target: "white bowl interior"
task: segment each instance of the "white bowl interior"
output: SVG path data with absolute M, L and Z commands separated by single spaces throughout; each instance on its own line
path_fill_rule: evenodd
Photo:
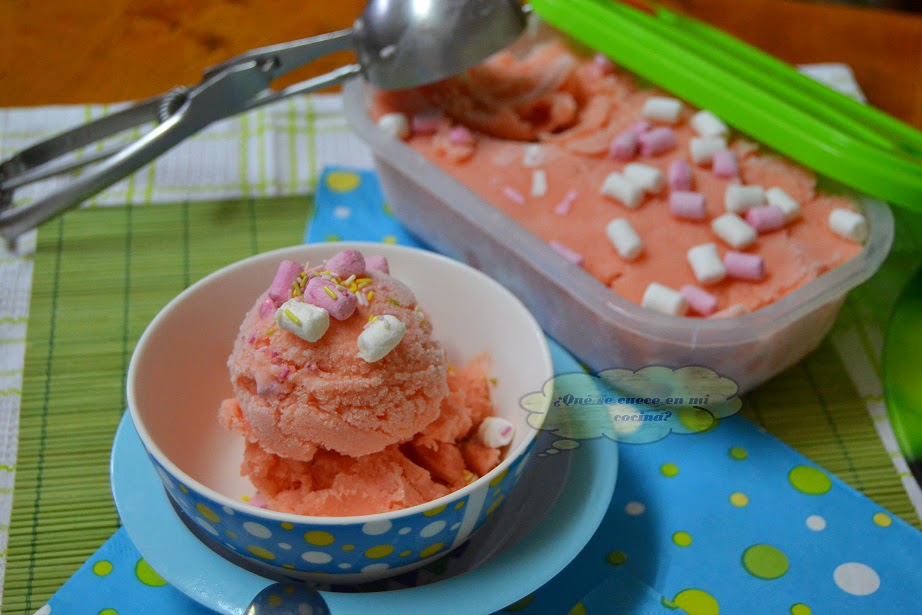
M 535 436 L 518 401 L 524 393 L 540 390 L 553 372 L 548 348 L 541 329 L 526 308 L 498 283 L 470 267 L 432 253 L 399 246 L 358 243 L 341 243 L 297 246 L 255 256 L 218 271 L 186 290 L 161 311 L 142 336 L 133 355 L 128 376 L 128 402 L 141 438 L 167 468 L 173 465 L 193 480 L 235 502 L 255 489 L 238 473 L 243 451 L 243 438 L 222 428 L 216 419 L 220 401 L 233 395 L 226 364 L 243 316 L 270 283 L 281 259 L 317 263 L 348 247 L 360 250 L 367 256 L 380 253 L 388 258 L 392 274 L 410 287 L 434 324 L 434 335 L 447 349 L 449 362 L 459 365 L 486 351 L 492 358 L 492 375 L 498 382 L 491 392 L 498 414 L 516 424 L 516 434 L 507 457 L 515 457 Z

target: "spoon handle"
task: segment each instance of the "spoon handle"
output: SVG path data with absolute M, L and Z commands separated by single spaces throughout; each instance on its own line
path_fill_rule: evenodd
M 331 53 L 352 49 L 354 38 L 354 31 L 350 28 L 344 30 L 253 49 L 206 69 L 203 74 L 203 80 L 221 73 L 234 66 L 254 61 L 273 79 L 277 78 Z
M 306 94 L 338 85 L 352 77 L 361 74 L 361 68 L 357 63 L 335 69 L 327 73 L 292 85 L 280 90 L 268 90 L 262 95 L 250 102 L 243 110 L 247 111 L 299 94 Z
M 12 240 L 22 233 L 63 212 L 137 170 L 213 122 L 298 94 L 308 93 L 336 85 L 361 72 L 359 65 L 349 65 L 280 90 L 273 90 L 270 85 L 275 79 L 322 56 L 352 47 L 353 31 L 349 29 L 332 33 L 252 50 L 205 71 L 201 82 L 192 88 L 180 88 L 136 104 L 122 111 L 57 135 L 16 154 L 0 165 L 0 238 Z M 27 185 L 92 163 L 99 162 L 98 166 L 57 190 L 24 207 L 14 207 L 15 190 Z M 117 134 L 153 122 L 158 123 L 135 141 L 123 147 L 105 148 L 95 154 L 67 159 L 68 154 Z

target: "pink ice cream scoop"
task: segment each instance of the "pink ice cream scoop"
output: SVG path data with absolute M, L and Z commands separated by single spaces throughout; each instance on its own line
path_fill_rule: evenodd
M 264 450 L 260 443 L 247 442 L 241 471 L 248 477 L 272 510 L 299 514 L 329 516 L 347 516 L 392 511 L 424 503 L 463 487 L 475 476 L 483 476 L 499 463 L 501 456 L 500 448 L 487 446 L 471 435 L 478 433 L 477 425 L 493 412 L 487 388 L 488 361 L 482 356 L 464 367 L 458 366 L 447 378 L 449 392 L 442 404 L 439 417 L 408 442 L 385 447 L 382 451 L 356 457 L 319 449 L 309 462 L 291 459 Z M 229 400 L 224 404 L 229 415 L 239 415 L 235 400 Z
M 318 447 L 346 455 L 357 456 L 377 452 L 393 444 L 407 441 L 438 417 L 440 404 L 447 393 L 445 351 L 431 336 L 432 327 L 423 311 L 416 309 L 416 298 L 404 284 L 385 274 L 370 273 L 371 283 L 364 288 L 375 291 L 365 313 L 331 323 L 324 336 L 313 343 L 277 327 L 272 315 L 260 316 L 261 296 L 244 319 L 228 363 L 237 404 L 224 404 L 221 421 L 267 451 L 290 459 L 310 461 Z M 357 342 L 370 314 L 394 314 L 407 328 L 401 342 L 382 360 L 370 364 L 359 356 Z M 318 288 L 321 296 L 328 298 L 323 278 L 312 278 L 307 288 Z
M 448 369 L 444 348 L 432 338 L 432 326 L 409 288 L 388 274 L 387 260 L 347 249 L 306 273 L 297 263 L 283 262 L 270 290 L 260 296 L 244 318 L 228 362 L 234 396 L 222 402 L 217 417 L 223 426 L 246 439 L 241 473 L 259 490 L 255 501 L 275 511 L 324 516 L 345 516 L 378 513 L 415 506 L 453 492 L 492 470 L 501 461 L 503 443 L 480 441 L 476 435 L 484 420 L 496 412 L 490 400 L 489 359 L 485 354 L 464 365 Z M 319 335 L 309 334 L 311 320 L 320 315 L 324 323 Z

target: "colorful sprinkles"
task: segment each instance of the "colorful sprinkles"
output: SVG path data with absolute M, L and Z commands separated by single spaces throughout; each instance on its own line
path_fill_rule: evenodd
M 300 319 L 289 309 L 284 309 L 284 313 L 287 318 L 297 325 L 300 325 L 301 323 Z

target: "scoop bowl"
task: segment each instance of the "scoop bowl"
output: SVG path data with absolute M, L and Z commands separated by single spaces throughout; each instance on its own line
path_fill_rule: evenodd
M 424 565 L 464 543 L 502 505 L 524 469 L 538 431 L 528 423 L 528 413 L 518 404 L 522 394 L 539 389 L 554 375 L 550 354 L 541 328 L 520 301 L 491 278 L 463 264 L 429 252 L 405 247 L 362 243 L 328 243 L 287 248 L 249 258 L 217 271 L 182 292 L 154 318 L 138 343 L 129 366 L 127 392 L 130 415 L 153 464 L 179 515 L 226 549 L 285 578 L 338 583 L 361 583 L 396 575 Z M 434 322 L 434 336 L 444 344 L 450 361 L 461 364 L 486 351 L 492 358 L 491 374 L 498 380 L 491 393 L 498 414 L 515 424 L 516 434 L 501 465 L 462 489 L 428 503 L 399 511 L 351 517 L 313 517 L 279 513 L 247 504 L 255 489 L 239 472 L 244 440 L 218 425 L 217 410 L 221 400 L 232 395 L 226 364 L 243 315 L 267 286 L 281 260 L 320 262 L 345 248 L 387 257 L 392 274 L 411 288 Z

